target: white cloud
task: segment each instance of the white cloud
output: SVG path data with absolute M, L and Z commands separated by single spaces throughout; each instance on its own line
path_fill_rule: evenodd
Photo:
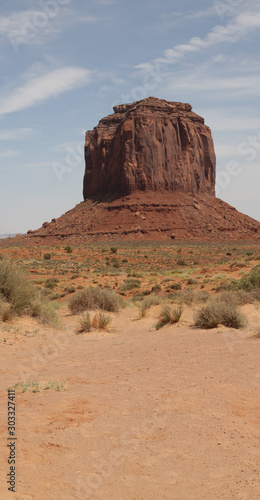
M 33 133 L 33 129 L 29 128 L 18 128 L 14 129 L 0 130 L 0 140 L 16 140 L 25 139 L 30 135 Z
M 89 83 L 93 72 L 77 67 L 64 67 L 43 75 L 39 77 L 33 78 L 23 85 L 14 90 L 13 92 L 8 95 L 2 97 L 0 101 L 0 115 L 22 110 L 37 105 L 48 98 L 55 97 L 61 94 L 72 89 L 85 85 Z

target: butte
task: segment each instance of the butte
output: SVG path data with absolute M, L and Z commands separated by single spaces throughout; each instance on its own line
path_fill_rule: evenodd
M 83 243 L 92 241 L 149 240 L 159 241 L 182 240 L 206 241 L 249 240 L 259 240 L 260 232 L 260 222 L 240 213 L 234 208 L 215 196 L 215 182 L 216 160 L 210 128 L 205 125 L 203 118 L 193 112 L 191 105 L 150 97 L 141 101 L 114 107 L 114 113 L 100 120 L 99 124 L 93 130 L 86 133 L 85 152 L 85 169 L 83 185 L 83 202 L 50 223 L 44 223 L 42 227 L 35 231 L 28 231 L 27 235 L 20 237 L 24 244 L 52 244 L 64 242 Z

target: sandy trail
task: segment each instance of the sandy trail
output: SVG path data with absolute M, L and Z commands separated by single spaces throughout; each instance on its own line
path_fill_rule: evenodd
M 62 311 L 64 326 L 62 330 L 45 329 L 32 320 L 19 320 L 9 333 L 4 326 L 0 332 L 1 365 L 0 472 L 0 499 L 39 500 L 69 500 L 90 498 L 94 500 L 196 500 L 222 499 L 255 500 L 260 497 L 259 474 L 260 403 L 259 340 L 250 338 L 255 326 L 259 322 L 260 312 L 255 306 L 246 306 L 252 322 L 245 331 L 240 332 L 222 327 L 209 331 L 198 330 L 189 326 L 191 312 L 187 310 L 180 324 L 164 328 L 158 331 L 154 330 L 156 307 L 149 317 L 136 321 L 136 308 L 127 308 L 113 317 L 113 331 L 109 333 L 94 332 L 89 334 L 75 335 L 77 319 Z M 17 482 L 16 495 L 7 491 L 7 388 L 18 381 L 36 380 L 42 385 L 51 380 L 61 383 L 66 380 L 65 390 L 43 389 L 34 393 L 30 388 L 27 392 L 16 391 L 17 415 Z

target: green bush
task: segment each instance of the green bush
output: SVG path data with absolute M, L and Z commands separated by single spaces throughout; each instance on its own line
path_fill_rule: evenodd
M 121 303 L 120 299 L 116 293 L 112 290 L 106 289 L 101 289 L 98 287 L 89 287 L 75 293 L 71 298 L 69 302 L 69 307 L 72 313 L 75 314 L 83 312 L 87 310 L 95 309 L 99 308 L 111 312 L 117 312 L 120 308 Z
M 70 253 L 74 252 L 73 251 L 72 247 L 70 246 L 65 246 L 64 250 L 66 251 L 64 252 Z
M 44 259 L 46 260 L 50 260 L 51 258 L 51 254 L 49 253 L 45 253 L 43 256 Z
M 118 251 L 117 247 L 111 247 L 110 249 L 111 253 L 117 253 L 117 249 Z

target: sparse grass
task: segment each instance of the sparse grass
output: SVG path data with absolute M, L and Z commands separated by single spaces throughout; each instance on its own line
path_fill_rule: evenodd
M 85 289 L 76 292 L 74 296 L 70 299 L 69 303 L 69 307 L 73 315 L 83 312 L 87 310 L 95 309 L 99 308 L 111 312 L 117 312 L 120 308 L 121 303 L 120 299 L 116 293 L 112 290 L 108 289 L 101 289 L 98 287 L 89 287 Z
M 97 329 L 110 331 L 109 330 L 109 326 L 112 321 L 112 319 L 109 315 L 102 312 L 99 312 L 95 314 L 92 321 L 92 326 Z
M 167 305 L 161 309 L 159 316 L 159 320 L 156 325 L 156 330 L 157 330 L 163 327 L 168 324 L 173 324 L 178 323 L 180 319 L 182 314 L 182 307 L 172 308 L 171 308 Z
M 39 392 L 41 388 L 42 390 L 53 389 L 57 391 L 66 390 L 67 390 L 64 386 L 66 382 L 61 382 L 51 381 L 46 384 L 41 385 L 39 381 L 35 381 L 31 382 L 32 381 L 28 381 L 24 382 L 19 382 L 12 386 L 8 388 L 8 390 L 15 389 L 22 389 L 22 393 L 26 392 L 30 389 L 31 389 L 33 393 Z
M 156 296 L 148 296 L 150 297 L 146 297 L 138 306 L 139 316 L 140 319 L 146 317 L 149 309 L 150 309 L 150 307 L 154 305 L 158 305 L 160 303 L 160 299 Z
M 92 324 L 90 314 L 88 311 L 79 318 L 79 326 L 78 333 L 89 332 L 92 330 Z
M 77 333 L 90 332 L 94 329 L 106 330 L 109 331 L 109 326 L 112 320 L 112 318 L 108 315 L 102 312 L 99 312 L 95 314 L 92 320 L 91 319 L 89 311 L 86 312 L 86 313 L 82 315 L 79 319 L 79 328 L 77 332 Z

